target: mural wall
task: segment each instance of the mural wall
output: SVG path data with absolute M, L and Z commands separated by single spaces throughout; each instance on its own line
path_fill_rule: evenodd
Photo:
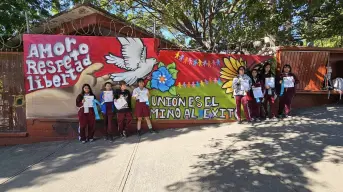
M 151 39 L 77 36 L 43 35 L 24 35 L 24 65 L 26 96 L 26 112 L 28 118 L 63 118 L 76 117 L 77 109 L 75 105 L 75 98 L 79 94 L 84 83 L 89 83 L 96 95 L 100 95 L 101 88 L 105 82 L 113 82 L 115 86 L 118 81 L 125 80 L 132 90 L 138 78 L 144 78 L 146 82 L 146 87 L 150 89 L 151 99 L 150 103 L 152 119 L 229 119 L 233 118 L 235 106 L 231 88 L 233 79 L 237 74 L 238 66 L 254 67 L 272 58 L 268 56 L 256 56 L 211 54 L 196 52 L 164 51 L 157 52 L 157 39 Z

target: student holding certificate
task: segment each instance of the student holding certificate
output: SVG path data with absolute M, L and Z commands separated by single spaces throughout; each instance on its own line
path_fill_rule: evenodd
M 79 138 L 82 143 L 86 143 L 88 141 L 92 142 L 95 140 L 93 139 L 95 130 L 94 128 L 95 122 L 95 116 L 92 103 L 94 98 L 95 99 L 96 99 L 95 95 L 93 93 L 91 88 L 89 84 L 83 84 L 81 93 L 77 96 L 76 101 L 76 106 L 80 109 L 78 110 L 79 128 Z M 88 138 L 86 138 L 86 129 L 88 126 Z
M 265 91 L 264 92 L 264 100 L 263 104 L 264 112 L 264 116 L 267 118 L 275 119 L 275 109 L 274 105 L 275 101 L 275 94 L 276 96 L 275 89 L 275 75 L 272 73 L 271 68 L 271 64 L 267 62 L 267 63 L 264 64 L 262 72 L 262 78 L 261 78 L 263 82 Z M 268 112 L 268 104 L 270 109 Z
M 155 133 L 156 132 L 152 127 L 150 117 L 149 98 L 149 91 L 148 89 L 144 87 L 144 80 L 140 78 L 140 79 L 137 80 L 139 87 L 135 88 L 133 91 L 132 97 L 136 100 L 135 111 L 135 115 L 138 119 L 137 124 L 137 131 L 139 136 L 142 134 L 141 129 L 141 125 L 143 116 L 146 121 L 149 128 L 149 130 L 151 133 Z
M 250 91 L 252 82 L 250 77 L 249 76 L 245 74 L 245 67 L 241 66 L 237 70 L 238 76 L 233 79 L 233 82 L 232 87 L 235 91 L 233 92 L 236 102 L 236 115 L 238 119 L 238 124 L 242 123 L 241 114 L 241 105 L 243 105 L 244 113 L 246 118 L 248 122 L 251 122 L 250 114 L 248 106 L 248 99 L 247 92 L 249 92 Z
M 100 95 L 101 110 L 103 114 L 104 120 L 104 130 L 105 140 L 110 140 L 112 143 L 113 139 L 113 126 L 112 122 L 114 113 L 114 105 L 113 100 L 114 102 L 114 96 L 112 86 L 113 85 L 109 82 L 105 82 L 103 90 Z
M 117 111 L 117 116 L 118 128 L 119 132 L 122 137 L 127 137 L 127 129 L 130 125 L 132 120 L 131 98 L 131 94 L 129 90 L 126 89 L 126 82 L 124 81 L 120 81 L 120 89 L 117 89 L 115 93 L 115 100 L 114 102 L 119 105 L 116 106 L 118 106 Z M 120 105 L 117 103 L 121 102 L 124 104 Z
M 299 83 L 299 81 L 296 76 L 292 72 L 291 65 L 287 64 L 283 66 L 282 71 L 282 72 L 279 77 L 279 83 L 281 87 L 280 94 L 279 109 L 278 113 L 280 118 L 283 117 L 288 117 L 290 114 L 292 101 L 296 91 L 295 86 L 295 85 Z M 283 113 L 284 111 L 284 115 L 282 115 Z
M 249 107 L 251 108 L 249 108 L 251 112 L 251 119 L 254 121 L 261 121 L 261 111 L 260 111 L 262 99 L 263 99 L 263 91 L 264 91 L 263 87 L 263 83 L 261 79 L 258 74 L 258 71 L 255 69 L 254 68 L 251 72 L 252 86 L 250 93 L 253 97 L 254 99 L 251 100 L 251 104 Z

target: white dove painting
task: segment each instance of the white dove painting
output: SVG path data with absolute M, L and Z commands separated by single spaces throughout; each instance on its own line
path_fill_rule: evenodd
M 133 84 L 140 78 L 144 78 L 152 71 L 155 64 L 157 63 L 155 58 L 147 58 L 147 48 L 139 38 L 134 38 L 118 37 L 119 42 L 120 42 L 122 47 L 121 51 L 122 53 L 122 57 L 115 56 L 111 53 L 105 56 L 106 62 L 108 64 L 113 64 L 120 68 L 125 69 L 126 72 L 110 74 L 110 78 L 115 82 L 124 80 L 129 86 Z

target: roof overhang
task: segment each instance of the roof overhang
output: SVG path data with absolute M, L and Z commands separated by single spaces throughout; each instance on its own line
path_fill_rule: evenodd
M 153 38 L 157 38 L 168 47 L 173 48 L 179 48 L 174 43 L 150 32 L 140 27 L 110 13 L 102 9 L 97 7 L 90 4 L 80 4 L 69 10 L 64 11 L 55 15 L 47 20 L 43 21 L 39 23 L 34 27 L 29 30 L 30 34 L 54 34 L 77 35 L 86 35 L 81 33 L 76 32 L 85 28 L 86 27 L 92 27 L 105 32 L 103 34 L 114 36 L 125 36 L 136 37 Z M 22 34 L 16 36 L 9 40 L 9 42 L 12 46 L 20 44 L 22 41 Z M 116 29 L 113 25 L 118 25 L 122 27 Z M 127 32 L 130 29 L 132 33 Z M 85 18 L 89 19 L 85 22 Z M 97 26 L 101 23 L 101 26 Z M 111 33 L 111 29 L 113 33 Z

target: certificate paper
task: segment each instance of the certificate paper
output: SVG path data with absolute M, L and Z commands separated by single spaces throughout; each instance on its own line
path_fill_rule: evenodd
M 253 89 L 252 87 L 254 98 L 262 98 L 263 96 L 262 90 L 261 87 L 254 87 Z
M 114 99 L 113 95 L 113 91 L 104 91 L 104 101 L 107 102 L 112 102 Z
M 289 88 L 294 87 L 294 81 L 293 83 L 294 79 L 291 75 L 290 77 L 283 77 L 284 85 L 285 88 Z
M 94 96 L 84 96 L 85 101 L 83 105 L 85 107 L 83 108 L 88 108 L 93 107 L 93 104 Z
M 140 102 L 145 102 L 149 101 L 149 100 L 147 92 L 143 91 L 139 91 L 141 92 L 138 92 L 138 97 L 136 98 L 138 98 Z
M 241 83 L 241 90 L 247 91 L 247 89 L 248 91 L 250 86 L 249 85 L 249 81 L 247 80 L 242 80 Z
M 122 97 L 121 97 L 115 101 L 114 102 L 115 107 L 119 110 L 123 108 L 127 103 L 125 99 Z
M 265 78 L 266 84 L 268 86 L 272 88 L 275 88 L 275 78 L 273 77 L 269 77 L 271 78 Z

